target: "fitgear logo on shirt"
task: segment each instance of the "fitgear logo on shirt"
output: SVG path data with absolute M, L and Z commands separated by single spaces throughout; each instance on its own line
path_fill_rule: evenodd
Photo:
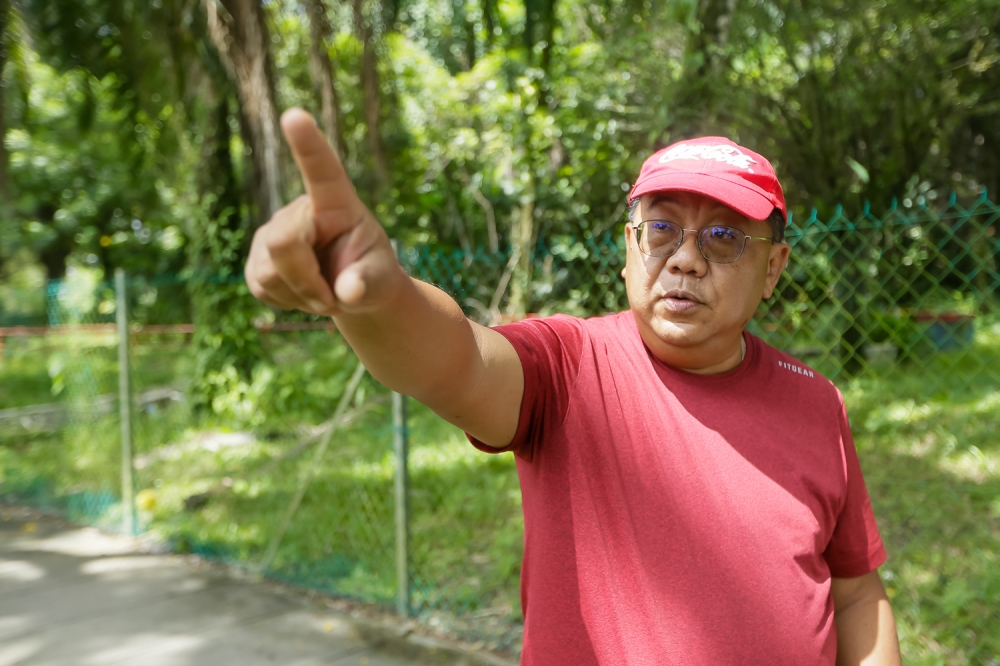
M 793 364 L 781 361 L 778 361 L 778 366 L 782 368 L 796 373 L 808 377 L 813 377 L 815 376 L 814 372 Z
M 732 166 L 746 170 L 750 173 L 755 173 L 750 165 L 757 163 L 754 159 L 744 153 L 734 146 L 726 145 L 690 145 L 681 143 L 672 148 L 658 159 L 661 164 L 665 164 L 675 160 L 713 160 L 726 163 Z

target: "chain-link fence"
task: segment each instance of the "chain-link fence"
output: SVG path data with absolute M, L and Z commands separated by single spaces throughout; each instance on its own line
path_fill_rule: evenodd
M 135 502 L 139 529 L 156 533 L 178 550 L 265 566 L 270 576 L 336 594 L 392 605 L 404 600 L 408 611 L 432 627 L 516 653 L 519 646 L 518 581 L 523 534 L 519 492 L 512 457 L 479 455 L 456 430 L 413 403 L 407 421 L 394 423 L 390 395 L 369 378 L 350 384 L 357 362 L 326 321 L 297 314 L 258 312 L 249 341 L 262 360 L 241 368 L 232 364 L 205 371 L 206 360 L 235 335 L 193 305 L 199 294 L 233 281 L 132 279 L 127 290 L 131 363 Z M 848 392 L 859 386 L 877 401 L 981 400 L 1000 388 L 1000 305 L 997 301 L 1000 209 L 984 196 L 965 208 L 953 200 L 940 209 L 895 207 L 879 218 L 867 210 L 852 220 L 840 211 L 829 220 L 792 220 L 787 231 L 792 257 L 774 297 L 762 304 L 750 330 L 823 372 Z M 116 305 L 114 285 L 78 276 L 48 285 L 46 328 L 3 327 L 0 368 L 0 496 L 67 512 L 75 519 L 111 526 L 122 525 Z M 547 237 L 537 245 L 526 276 L 508 252 L 439 252 L 418 246 L 400 252 L 411 274 L 448 290 L 476 320 L 496 324 L 511 318 L 510 283 L 523 280 L 528 317 L 556 313 L 595 315 L 626 308 L 623 235 L 607 233 L 598 237 Z M 407 483 L 397 484 L 400 434 L 408 434 Z

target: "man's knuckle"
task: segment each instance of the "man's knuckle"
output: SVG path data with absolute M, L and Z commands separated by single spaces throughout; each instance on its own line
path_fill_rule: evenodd
M 283 281 L 279 273 L 274 269 L 273 265 L 266 268 L 260 269 L 256 277 L 259 283 L 266 289 L 272 290 L 281 285 Z
M 256 299 L 261 300 L 266 300 L 267 296 L 267 292 L 261 284 L 255 281 L 247 281 L 248 287 L 251 293 Z
M 290 233 L 284 233 L 272 239 L 268 246 L 269 251 L 272 256 L 279 257 L 295 251 L 302 243 L 301 239 L 294 234 Z
M 307 302 L 322 302 L 323 299 L 319 291 L 310 285 L 300 289 L 296 292 L 298 296 Z
M 279 223 L 286 218 L 298 214 L 303 205 L 309 201 L 307 195 L 300 195 L 284 206 L 276 211 L 269 220 L 268 224 Z
M 288 222 L 275 227 L 272 231 L 267 241 L 267 247 L 270 253 L 275 254 L 282 254 L 296 250 L 303 245 L 308 245 L 307 241 L 303 238 L 302 222 L 289 220 Z

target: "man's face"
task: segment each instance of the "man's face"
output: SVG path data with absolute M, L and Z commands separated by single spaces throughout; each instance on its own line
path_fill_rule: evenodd
M 732 226 L 751 236 L 771 238 L 768 222 L 749 220 L 726 206 L 704 196 L 680 192 L 662 192 L 643 195 L 634 222 L 626 227 L 627 254 L 625 274 L 629 302 L 644 342 L 658 358 L 679 367 L 693 369 L 709 366 L 738 345 L 740 333 L 762 300 L 771 295 L 789 256 L 788 244 L 748 239 L 741 257 L 733 264 L 708 263 L 697 246 L 697 234 L 685 230 L 683 245 L 667 258 L 650 257 L 640 252 L 633 226 L 643 221 L 664 220 L 672 222 L 687 230 L 699 230 L 710 225 Z

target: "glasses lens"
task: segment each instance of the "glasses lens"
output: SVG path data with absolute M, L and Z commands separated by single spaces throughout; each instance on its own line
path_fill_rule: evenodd
M 679 245 L 682 234 L 681 227 L 671 222 L 654 220 L 645 223 L 644 234 L 642 240 L 643 249 L 646 254 L 656 257 L 667 257 L 674 253 Z
M 727 226 L 711 226 L 703 229 L 699 232 L 699 238 L 702 251 L 707 260 L 717 263 L 731 263 L 737 260 L 741 254 L 745 243 L 746 234 L 738 229 Z

